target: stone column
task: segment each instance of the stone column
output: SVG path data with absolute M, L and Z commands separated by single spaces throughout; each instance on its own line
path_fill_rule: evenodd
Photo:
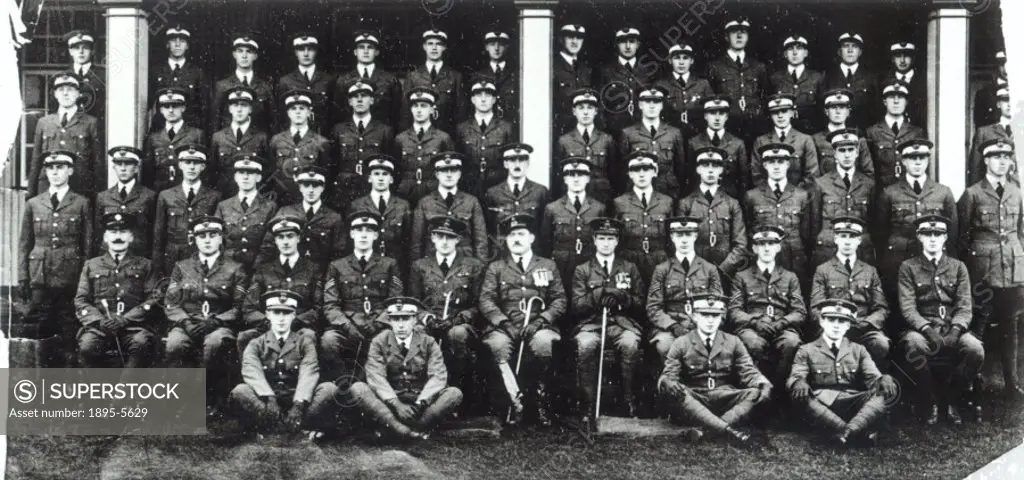
M 148 98 L 148 58 L 149 24 L 142 0 L 97 0 L 98 4 L 106 9 L 106 49 L 104 62 L 106 66 L 106 89 L 105 148 L 115 145 L 131 145 L 141 148 L 145 137 L 145 115 Z M 112 166 L 108 164 L 108 185 L 116 181 Z
M 959 198 L 966 188 L 966 162 L 970 139 L 968 111 L 969 49 L 969 12 L 966 7 L 970 7 L 977 0 L 933 0 L 934 10 L 929 14 L 928 31 L 927 71 L 928 111 L 928 131 L 931 139 L 936 145 L 930 172 L 939 182 L 950 187 L 955 197 Z
M 553 55 L 554 14 L 553 9 L 557 4 L 557 0 L 516 0 L 515 4 L 519 12 L 520 50 L 520 115 L 519 122 L 522 141 L 529 144 L 534 148 L 528 172 L 529 179 L 550 187 L 553 139 L 552 135 L 553 87 L 552 83 L 553 71 L 552 63 Z

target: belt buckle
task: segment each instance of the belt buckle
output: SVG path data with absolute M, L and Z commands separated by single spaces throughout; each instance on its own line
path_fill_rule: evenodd
M 125 308 L 125 303 L 122 301 L 118 301 L 116 305 L 116 313 L 121 316 L 124 312 Z
M 363 163 L 361 159 L 360 161 L 358 161 L 355 167 L 355 173 L 358 175 L 362 176 L 363 174 Z
M 895 166 L 895 175 L 897 179 L 901 177 L 902 177 L 902 172 L 903 166 L 899 163 L 898 162 Z
M 686 304 L 684 306 L 684 312 L 688 315 L 692 315 L 693 309 L 693 305 L 691 300 L 687 300 Z
M 746 110 L 746 103 L 745 96 L 741 96 L 739 101 L 738 104 L 741 110 L 744 111 Z
M 715 387 L 716 382 L 715 382 L 714 378 L 709 377 L 707 380 L 707 388 L 710 389 L 714 389 Z
M 481 159 L 480 164 L 479 170 L 482 174 L 483 173 L 487 171 L 487 163 L 486 159 Z
M 372 309 L 372 307 L 371 303 L 367 297 L 364 297 L 363 307 L 364 311 L 367 315 L 369 315 Z
M 634 103 L 631 94 L 631 97 L 629 103 L 627 107 L 627 110 L 630 116 L 634 116 Z
M 774 317 L 775 312 L 774 307 L 775 306 L 769 305 L 766 308 L 765 313 L 771 317 Z
M 940 319 L 944 319 L 946 315 L 946 308 L 944 305 L 940 305 L 938 311 L 938 312 Z
M 418 184 L 422 182 L 422 168 L 417 168 L 416 171 L 415 176 L 417 183 Z
M 716 245 L 717 241 L 717 236 L 713 231 L 710 235 L 709 243 L 712 247 Z
M 385 240 L 384 242 L 383 238 L 380 242 L 380 251 L 382 256 L 387 256 Z
M 646 236 L 642 242 L 642 248 L 645 253 L 645 254 L 649 254 L 650 247 L 650 243 L 648 237 L 647 239 Z
M 526 298 L 524 297 L 520 299 L 519 304 L 519 308 L 521 312 L 525 314 L 526 310 Z
M 211 308 L 209 302 L 210 301 L 204 301 L 201 308 L 201 312 L 205 318 L 209 316 Z
M 175 166 L 171 165 L 168 167 L 169 173 L 170 181 L 174 182 L 176 175 L 176 170 Z
M 575 249 L 576 254 L 581 254 L 583 249 L 583 244 L 581 239 L 577 238 L 576 240 Z
M 681 122 L 684 123 L 688 123 L 688 112 L 685 111 L 681 113 Z

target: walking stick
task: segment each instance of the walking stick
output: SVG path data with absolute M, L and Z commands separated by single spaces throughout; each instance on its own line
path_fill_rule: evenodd
M 602 311 L 601 337 L 600 342 L 600 348 L 598 353 L 599 357 L 599 365 L 598 380 L 596 392 L 595 411 L 594 421 L 597 422 L 600 416 L 601 394 L 603 383 L 603 370 L 605 341 L 608 316 L 608 307 L 604 307 Z
M 533 304 L 535 300 L 540 302 L 540 308 L 543 309 L 547 307 L 543 299 L 537 296 L 534 296 L 525 301 L 525 309 L 524 305 L 520 305 L 521 310 L 523 310 L 525 315 L 521 332 L 521 337 L 515 370 L 515 376 L 517 380 L 520 373 L 522 360 L 525 347 L 525 329 L 528 325 L 530 320 Z M 510 407 L 507 415 L 506 422 L 510 421 L 511 419 L 512 408 Z
M 122 364 L 122 368 L 126 367 L 126 363 L 123 351 L 119 339 L 118 332 L 114 331 L 113 335 L 115 342 Z M 109 307 L 108 301 L 104 298 L 105 299 L 101 299 L 101 303 L 104 308 L 107 317 L 112 320 L 112 318 Z

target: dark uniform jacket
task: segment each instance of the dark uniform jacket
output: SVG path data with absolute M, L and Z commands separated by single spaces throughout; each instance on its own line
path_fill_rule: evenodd
M 202 130 L 184 123 L 176 133 L 174 139 L 170 139 L 166 126 L 159 130 L 149 133 L 146 138 L 143 150 L 144 154 L 140 177 L 146 182 L 146 186 L 150 187 L 157 191 L 161 191 L 181 183 L 183 175 L 178 167 L 178 160 L 174 153 L 175 148 L 184 145 L 206 145 L 205 134 Z M 214 178 L 209 171 L 204 171 L 203 176 L 210 181 Z
M 394 73 L 384 70 L 379 64 L 375 64 L 367 83 L 375 86 L 374 103 L 371 109 L 371 114 L 385 124 L 394 127 L 402 116 L 399 110 L 402 106 L 402 83 Z M 348 89 L 358 81 L 363 81 L 358 66 L 348 71 L 341 73 L 337 76 L 333 98 L 336 112 L 335 119 L 344 118 L 351 116 L 351 109 L 348 103 Z
M 273 174 L 265 173 L 263 178 L 270 177 L 269 182 L 273 191 L 277 193 L 276 201 L 286 204 L 302 201 L 298 186 L 293 179 L 296 170 L 311 165 L 318 165 L 330 172 L 334 172 L 334 160 L 330 155 L 330 141 L 325 137 L 315 132 L 311 128 L 307 130 L 298 143 L 294 142 L 293 135 L 290 128 L 275 135 L 270 139 L 268 149 L 271 157 L 266 160 L 273 163 L 269 167 Z
M 497 226 L 500 221 L 511 214 L 525 213 L 530 215 L 539 222 L 543 208 L 549 200 L 547 188 L 529 179 L 525 179 L 519 196 L 515 197 L 507 180 L 488 189 L 483 200 L 483 205 L 485 209 L 485 214 L 492 233 L 497 232 Z
M 835 158 L 835 151 L 826 136 L 829 131 L 826 126 L 825 130 L 815 133 L 812 137 L 818 157 L 819 163 L 819 175 L 825 175 L 837 170 L 837 164 Z M 874 178 L 874 161 L 871 155 L 871 151 L 865 137 L 859 134 L 858 149 L 858 157 L 855 163 L 855 168 L 870 178 Z
M 682 196 L 687 178 L 686 173 L 688 169 L 686 154 L 686 143 L 680 130 L 664 122 L 659 125 L 656 131 L 656 135 L 652 137 L 649 128 L 640 122 L 627 127 L 622 131 L 619 142 L 619 158 L 627 158 L 631 153 L 643 150 L 657 154 L 658 172 L 653 184 L 655 190 L 675 198 Z
M 927 123 L 927 80 L 925 70 L 918 68 L 913 68 L 914 73 L 910 83 L 898 79 L 895 70 L 888 71 L 880 80 L 880 85 L 886 85 L 899 80 L 908 85 L 909 96 L 906 111 L 910 121 L 915 124 L 924 125 Z
M 379 211 L 371 196 L 367 195 L 355 200 L 350 207 L 348 214 L 365 211 L 375 212 L 381 215 L 383 222 L 380 226 L 380 234 L 373 250 L 381 256 L 392 258 L 398 262 L 401 272 L 407 272 L 409 257 L 409 241 L 412 228 L 412 210 L 409 202 L 400 198 L 392 193 L 388 201 L 384 212 Z
M 810 386 L 816 399 L 827 405 L 831 405 L 842 392 L 852 393 L 865 391 L 871 388 L 880 380 L 882 376 L 866 348 L 847 339 L 841 339 L 837 354 L 833 354 L 823 335 L 814 341 L 800 346 L 796 353 L 790 374 L 786 382 L 787 388 L 791 389 L 797 382 L 804 381 Z
M 87 199 L 69 189 L 56 208 L 52 208 L 50 193 L 46 190 L 26 202 L 20 232 L 18 281 L 28 280 L 32 286 L 56 288 L 69 288 L 75 286 L 84 261 L 92 251 L 93 239 L 93 221 L 92 210 Z
M 160 62 L 155 68 L 151 66 L 149 89 L 151 98 L 155 98 L 155 93 L 161 89 L 175 87 L 185 91 L 187 108 L 184 117 L 187 124 L 199 126 L 200 130 L 206 130 L 209 117 L 207 110 L 210 97 L 210 85 L 203 69 L 190 59 L 186 60 L 176 73 L 167 61 Z M 158 108 L 154 107 L 154 111 L 151 117 L 155 120 L 152 126 L 155 130 L 164 127 L 163 118 L 159 116 Z
M 628 126 L 633 124 L 640 112 L 637 96 L 640 90 L 653 84 L 654 79 L 648 65 L 642 60 L 642 56 L 638 55 L 633 59 L 634 65 L 630 71 L 620 62 L 618 56 L 610 63 L 604 65 L 597 71 L 595 86 L 600 90 L 609 89 L 616 102 L 602 102 L 599 109 L 603 130 L 614 133 L 622 131 Z M 621 102 L 624 95 L 628 95 L 628 102 L 623 109 Z M 614 84 L 621 85 L 617 88 L 609 86 Z
M 973 185 L 984 178 L 987 173 L 987 169 L 981 149 L 981 145 L 988 141 L 995 139 L 1003 140 L 1014 145 L 1011 129 L 1008 123 L 1005 127 L 1002 123 L 995 123 L 980 127 L 976 130 L 972 140 L 971 148 L 968 160 L 967 171 L 967 185 Z M 1008 176 L 1010 180 L 1020 185 L 1019 176 L 1016 166 L 1016 155 L 1011 153 L 1011 157 L 1015 160 L 1011 165 Z
M 227 256 L 242 264 L 249 271 L 259 255 L 274 255 L 273 249 L 263 249 L 263 241 L 269 222 L 277 211 L 277 203 L 258 194 L 253 199 L 247 210 L 243 211 L 240 198 L 236 195 L 220 202 L 215 209 L 214 215 L 223 220 L 225 225 L 222 249 Z
M 225 196 L 236 194 L 237 188 L 234 182 L 233 172 L 234 157 L 247 155 L 259 157 L 269 161 L 267 156 L 268 140 L 267 134 L 255 127 L 255 123 L 250 121 L 249 127 L 242 135 L 240 141 L 236 138 L 236 131 L 232 130 L 230 123 L 224 128 L 214 133 L 212 137 L 210 153 L 211 158 L 204 173 L 206 177 L 216 180 L 214 186 Z M 265 171 L 269 171 L 271 165 L 264 165 Z
M 822 126 L 822 112 L 818 105 L 819 100 L 824 92 L 825 79 L 823 73 L 810 69 L 805 65 L 801 75 L 794 81 L 793 77 L 789 72 L 788 62 L 778 70 L 771 74 L 769 78 L 770 91 L 774 93 L 782 93 L 792 95 L 796 98 L 796 111 L 793 121 L 794 126 L 804 132 L 815 132 Z
M 551 256 L 552 260 L 559 266 L 563 281 L 571 281 L 575 267 L 594 255 L 593 236 L 589 222 L 595 218 L 606 216 L 606 208 L 604 204 L 587 196 L 581 203 L 581 208 L 579 212 L 575 210 L 572 199 L 567 195 L 546 205 L 542 217 L 539 237 L 540 251 Z
M 331 115 L 332 103 L 331 97 L 335 83 L 335 75 L 325 70 L 321 65 L 317 65 L 310 80 L 297 68 L 278 79 L 276 87 L 276 105 L 283 105 L 285 97 L 288 93 L 294 90 L 306 90 L 313 93 L 313 101 L 312 116 L 309 124 L 322 135 L 326 136 L 333 124 Z M 287 112 L 281 112 L 281 118 L 277 119 L 278 125 L 288 125 Z
M 646 280 L 649 279 L 656 265 L 666 259 L 667 231 L 663 222 L 674 214 L 674 203 L 671 197 L 653 190 L 654 194 L 648 200 L 647 208 L 643 207 L 641 199 L 634 191 L 630 191 L 616 198 L 613 203 L 612 214 L 623 222 L 625 226 L 620 237 L 619 250 L 625 258 L 635 263 L 640 269 Z
M 517 266 L 511 256 L 507 255 L 489 264 L 486 268 L 479 296 L 479 308 L 486 321 L 485 333 L 501 329 L 513 339 L 518 339 L 522 331 L 525 314 L 526 301 L 535 296 L 544 301 L 545 309 L 536 301 L 532 306 L 530 323 L 541 322 L 542 327 L 557 331 L 561 317 L 567 312 L 568 304 L 563 282 L 553 261 L 534 254 L 524 271 Z M 534 276 L 538 270 L 550 271 L 551 279 L 546 285 L 537 285 Z
M 592 67 L 585 61 L 578 57 L 574 65 L 570 65 L 560 53 L 554 53 L 553 58 L 553 108 L 555 129 L 554 134 L 562 134 L 566 132 L 576 124 L 572 105 L 573 95 L 578 89 L 587 88 L 592 85 L 593 73 Z
M 604 306 L 600 302 L 606 291 L 617 289 L 617 276 L 624 274 L 628 276 L 629 287 L 623 290 L 625 294 L 624 301 L 608 310 L 608 326 L 615 325 L 641 336 L 647 325 L 644 304 L 645 284 L 638 268 L 635 264 L 616 255 L 612 262 L 610 275 L 593 254 L 589 259 L 575 268 L 572 281 L 571 313 L 576 325 L 573 334 L 583 331 L 593 331 L 600 332 Z
M 754 142 L 751 150 L 751 175 L 753 185 L 758 186 L 767 182 L 767 173 L 762 164 L 762 159 L 759 150 L 762 146 L 771 143 L 785 143 L 795 148 L 795 159 L 791 160 L 787 175 L 790 183 L 804 188 L 809 187 L 820 174 L 817 150 L 811 136 L 792 127 L 788 131 L 784 140 L 779 137 L 777 130 L 773 127 L 770 133 L 759 136 Z
M 920 196 L 914 192 L 905 175 L 900 182 L 886 187 L 879 197 L 877 227 L 873 230 L 878 232 L 879 268 L 886 276 L 895 272 L 903 260 L 919 253 L 920 249 L 917 237 L 914 221 L 921 216 L 936 214 L 941 215 L 950 220 L 949 232 L 958 232 L 958 222 L 957 209 L 953 194 L 949 188 L 930 179 L 924 182 Z M 950 237 L 947 244 L 950 252 L 956 252 L 957 239 Z
M 32 158 L 28 171 L 28 199 L 48 190 L 49 184 L 43 168 L 43 153 L 48 151 L 63 150 L 75 153 L 80 157 L 74 165 L 74 173 L 68 181 L 71 190 L 89 197 L 95 192 L 106 190 L 107 184 L 105 153 L 102 147 L 104 141 L 100 137 L 101 126 L 96 117 L 83 112 L 79 107 L 75 114 L 68 117 L 66 126 L 61 127 L 61 115 L 57 113 L 47 115 L 39 119 L 36 124 Z
M 215 321 L 219 326 L 237 331 L 242 325 L 242 317 L 240 313 L 247 291 L 247 278 L 242 265 L 220 254 L 208 272 L 204 269 L 197 253 L 175 264 L 165 298 L 165 311 L 168 321 L 181 326 L 194 322 Z M 209 317 L 203 315 L 203 305 L 208 305 Z
M 973 119 L 973 126 L 977 128 L 984 125 L 988 125 L 999 121 L 1001 113 L 998 107 L 996 95 L 999 89 L 1008 87 L 1008 83 L 1006 78 L 997 77 L 991 81 L 977 91 L 974 98 Z
M 730 324 L 735 331 L 752 327 L 751 323 L 763 315 L 767 315 L 772 323 L 778 324 L 785 328 L 799 332 L 807 315 L 807 311 L 801 291 L 798 277 L 792 272 L 783 268 L 777 262 L 767 280 L 755 262 L 752 267 L 742 271 L 735 278 L 728 310 Z
M 411 243 L 406 245 L 410 250 L 410 256 L 414 261 L 433 254 L 435 250 L 428 229 L 428 220 L 437 215 L 453 216 L 458 218 L 466 223 L 468 227 L 467 234 L 460 238 L 457 249 L 460 254 L 477 258 L 483 260 L 489 260 L 489 242 L 485 217 L 483 208 L 476 197 L 461 191 L 456 192 L 450 208 L 437 189 L 420 199 L 412 215 Z
M 365 367 L 366 381 L 377 397 L 384 401 L 397 398 L 404 403 L 412 404 L 420 401 L 429 402 L 447 386 L 447 371 L 440 346 L 430 336 L 420 332 L 413 332 L 406 355 L 402 355 L 402 346 L 392 331 L 386 330 L 373 338 L 370 345 Z
M 321 272 L 325 270 L 328 263 L 343 256 L 346 249 L 348 239 L 346 227 L 340 214 L 325 205 L 321 202 L 320 208 L 310 217 L 306 214 L 303 203 L 283 206 L 274 217 L 292 216 L 307 219 L 303 230 L 300 248 L 305 258 L 317 265 Z M 272 234 L 268 233 L 264 242 L 268 248 L 275 248 Z
M 437 188 L 437 180 L 434 174 L 433 165 L 433 157 L 438 153 L 455 150 L 455 145 L 449 134 L 439 128 L 439 124 L 432 124 L 424 133 L 422 140 L 418 139 L 416 131 L 412 128 L 400 132 L 395 138 L 394 144 L 396 164 L 396 175 L 397 187 L 394 191 L 414 205 L 420 198 Z
M 499 76 L 491 66 L 489 58 L 485 64 L 476 74 L 490 76 L 496 80 L 495 85 L 498 91 L 494 111 L 497 116 L 513 125 L 513 133 L 515 130 L 514 126 L 519 124 L 519 78 L 516 65 L 505 59 L 505 66 Z
M 743 201 L 749 230 L 759 225 L 776 225 L 782 227 L 787 233 L 782 242 L 782 247 L 777 260 L 780 265 L 788 269 L 804 268 L 808 257 L 808 246 L 812 244 L 812 223 L 818 214 L 814 212 L 810 194 L 805 190 L 796 186 L 791 182 L 787 182 L 781 196 L 777 198 L 766 180 L 762 185 L 748 191 Z M 801 276 L 810 272 L 800 272 Z
M 875 163 L 874 174 L 874 179 L 879 186 L 885 187 L 896 183 L 905 173 L 902 165 L 900 152 L 897 148 L 901 143 L 914 139 L 928 139 L 924 129 L 911 124 L 905 120 L 899 130 L 899 135 L 894 135 L 890 124 L 886 124 L 884 119 L 868 127 L 866 131 L 866 135 L 871 155 Z
M 424 63 L 420 64 L 406 76 L 403 85 L 403 91 L 408 92 L 417 87 L 425 87 L 431 89 L 438 94 L 435 105 L 437 115 L 435 122 L 437 128 L 446 132 L 453 131 L 455 126 L 466 117 L 469 110 L 467 92 L 462 73 L 453 69 L 450 61 L 445 60 L 438 71 L 435 79 L 431 79 L 430 72 Z M 402 109 L 403 119 L 402 126 L 407 128 L 413 124 L 407 97 L 403 102 L 404 108 Z
M 274 131 L 277 127 L 277 106 L 274 95 L 273 86 L 270 80 L 251 72 L 249 75 L 250 83 L 249 87 L 257 94 L 252 103 L 252 112 L 251 116 L 254 126 L 263 131 Z M 233 88 L 243 85 L 233 71 L 228 77 L 216 81 L 214 88 L 212 102 L 210 128 L 217 130 L 230 125 L 231 119 L 227 106 L 227 92 Z
M 479 314 L 478 297 L 485 266 L 481 260 L 457 252 L 446 275 L 442 270 L 435 254 L 416 260 L 412 265 L 408 292 L 409 296 L 419 299 L 440 320 L 445 310 L 445 297 L 449 292 L 456 292 L 469 300 L 458 302 L 454 293 L 448 303 L 448 317 L 454 325 L 477 321 Z
M 663 117 L 672 125 L 680 129 L 688 139 L 706 126 L 702 115 L 704 99 L 715 94 L 710 84 L 706 79 L 698 77 L 692 72 L 684 85 L 675 77 L 675 73 L 670 72 L 654 84 L 667 92 L 664 102 Z
M 515 141 L 513 124 L 509 120 L 501 119 L 495 113 L 486 126 L 485 130 L 481 131 L 475 116 L 471 116 L 456 127 L 454 140 L 459 152 L 466 156 L 468 161 L 463 167 L 462 188 L 475 195 L 481 195 L 489 188 L 505 180 L 506 172 L 503 166 L 502 152 L 501 147 L 506 144 Z
M 591 129 L 589 143 L 585 143 L 578 127 L 574 127 L 559 137 L 556 148 L 555 160 L 560 160 L 571 156 L 584 158 L 594 164 L 591 170 L 591 177 L 588 187 L 588 192 L 601 202 L 611 201 L 614 197 L 614 192 L 624 187 L 627 182 L 621 178 L 624 171 L 616 162 L 614 139 L 608 134 L 595 128 Z M 615 178 L 615 185 L 611 182 Z
M 242 308 L 242 312 L 245 328 L 268 328 L 269 324 L 262 305 L 262 295 L 268 291 L 284 289 L 297 293 L 302 297 L 297 310 L 292 329 L 307 328 L 315 330 L 319 325 L 318 320 L 322 306 L 322 268 L 313 261 L 300 255 L 289 271 L 281 262 L 280 255 L 275 253 L 273 257 L 267 258 L 254 269 Z
M 740 388 L 754 388 L 761 384 L 770 384 L 769 380 L 759 371 L 743 344 L 738 337 L 720 330 L 715 332 L 710 353 L 697 330 L 675 339 L 665 359 L 665 368 L 658 382 L 679 382 L 691 388 L 712 390 L 719 387 Z
M 985 179 L 969 187 L 958 202 L 958 213 L 960 225 L 958 238 L 963 249 L 960 257 L 966 262 L 973 282 L 999 288 L 1017 287 L 1024 286 L 1024 218 L 1021 189 L 1010 182 L 1005 182 L 1001 199 L 989 180 Z
M 920 331 L 926 326 L 930 325 L 940 328 L 955 325 L 962 327 L 963 331 L 969 330 L 973 318 L 972 314 L 973 304 L 971 282 L 966 265 L 962 262 L 943 254 L 936 267 L 923 255 L 919 255 L 902 263 L 899 268 L 899 287 L 898 294 L 899 306 L 903 317 L 914 331 Z
M 844 264 L 835 256 L 828 261 L 818 266 L 813 277 L 809 303 L 813 306 L 824 300 L 833 299 L 842 299 L 850 301 L 857 305 L 857 318 L 856 323 L 865 322 L 871 325 L 874 329 L 883 330 L 885 322 L 889 315 L 889 306 L 883 291 L 880 277 L 876 268 L 858 259 L 852 264 L 852 272 L 847 272 Z M 820 313 L 820 308 L 811 308 L 816 318 Z
M 722 283 L 717 267 L 698 256 L 694 256 L 688 271 L 684 270 L 682 264 L 675 255 L 657 266 L 651 278 L 647 299 L 647 313 L 651 323 L 657 330 L 668 331 L 678 322 L 688 328 L 695 328 L 691 315 L 693 298 L 698 295 L 711 293 L 718 295 L 723 295 Z M 652 335 L 658 332 L 652 330 Z
M 720 186 L 713 196 L 712 201 L 708 202 L 699 187 L 691 194 L 677 202 L 676 211 L 678 215 L 695 217 L 702 219 L 699 226 L 695 249 L 697 255 L 717 266 L 727 278 L 733 277 L 746 262 L 748 241 L 743 216 L 743 210 L 738 200 L 732 197 Z
M 809 190 L 816 213 L 812 219 L 812 233 L 815 240 L 811 248 L 815 266 L 835 254 L 834 233 L 832 229 L 832 220 L 843 215 L 859 218 L 869 225 L 873 222 L 877 195 L 874 181 L 856 169 L 851 179 L 851 187 L 847 189 L 841 175 L 835 171 L 815 179 L 813 187 Z M 857 254 L 859 258 L 869 263 L 874 264 L 874 245 L 870 235 L 863 235 L 861 244 Z
M 388 154 L 393 151 L 394 131 L 391 126 L 384 123 L 381 118 L 372 115 L 369 122 L 365 123 L 363 133 L 359 132 L 357 123 L 349 116 L 345 121 L 334 125 L 331 135 L 338 172 L 324 196 L 329 198 L 332 208 L 338 211 L 346 211 L 353 200 L 369 193 L 370 189 L 366 167 L 366 160 L 370 155 L 381 154 Z
M 122 201 L 119 192 L 119 184 L 97 194 L 95 206 L 95 218 L 93 231 L 96 236 L 94 246 L 99 254 L 103 249 L 102 233 L 104 229 L 101 223 L 102 216 L 109 213 L 118 213 L 130 215 L 134 218 L 134 226 L 132 230 L 134 239 L 127 250 L 133 255 L 145 257 L 151 253 L 152 237 L 152 226 L 157 196 L 155 192 L 143 186 L 136 180 L 131 190 Z
M 100 321 L 109 314 L 113 316 L 120 315 L 129 322 L 128 328 L 143 328 L 154 331 L 154 327 L 149 320 L 149 311 L 159 302 L 158 278 L 153 270 L 150 260 L 129 254 L 122 257 L 118 265 L 108 252 L 85 262 L 78 283 L 78 288 L 74 300 L 76 316 L 83 326 L 98 326 Z M 107 308 L 102 305 L 102 300 L 107 300 Z
M 853 95 L 851 99 L 851 113 L 847 123 L 851 126 L 863 129 L 867 127 L 873 119 L 878 118 L 880 112 L 884 113 L 882 107 L 878 77 L 873 73 L 867 70 L 864 63 L 860 62 L 855 73 L 848 80 L 839 64 L 832 66 L 825 74 L 825 91 L 842 88 L 850 91 Z
M 78 77 L 81 81 L 80 88 L 81 93 L 78 102 L 85 112 L 99 119 L 101 128 L 105 119 L 106 95 L 106 87 L 107 81 L 105 68 L 97 66 L 94 61 L 88 70 L 85 74 Z M 69 65 L 67 70 L 76 71 L 74 65 Z
M 327 328 L 340 328 L 346 324 L 354 325 L 367 339 L 386 327 L 377 321 L 378 316 L 383 313 L 383 303 L 387 298 L 402 295 L 403 287 L 397 263 L 394 259 L 377 255 L 370 255 L 365 268 L 361 268 L 357 258 L 354 254 L 331 262 L 324 279 L 323 310 Z
M 752 56 L 749 52 L 745 52 L 742 65 L 738 65 L 727 53 L 712 61 L 708 68 L 708 80 L 715 92 L 728 97 L 731 105 L 729 118 L 734 122 L 742 123 L 763 118 L 763 97 L 765 93 L 765 89 L 769 87 L 767 70 L 764 64 Z
M 720 184 L 731 197 L 739 199 L 752 185 L 750 161 L 744 141 L 723 129 L 720 133 L 721 137 L 717 146 L 712 142 L 712 138 L 707 134 L 707 129 L 703 129 L 687 141 L 688 150 L 687 158 L 696 159 L 695 151 L 702 148 L 714 146 L 723 150 L 727 153 L 726 164 L 720 179 Z M 690 193 L 700 186 L 700 180 L 696 172 L 696 161 L 686 167 Z
M 189 244 L 188 237 L 192 220 L 197 217 L 212 214 L 221 198 L 219 193 L 206 185 L 200 185 L 191 204 L 187 200 L 187 195 L 182 186 L 178 185 L 167 189 L 159 193 L 157 199 L 153 235 L 152 254 L 150 258 L 156 263 L 159 273 L 165 275 L 172 270 L 176 262 L 187 257 L 192 248 Z
M 274 396 L 278 399 L 294 403 L 311 401 L 314 389 L 319 382 L 319 367 L 315 340 L 308 336 L 290 333 L 283 346 L 279 346 L 277 335 L 268 331 L 248 344 L 242 356 L 242 381 L 251 387 L 258 397 Z

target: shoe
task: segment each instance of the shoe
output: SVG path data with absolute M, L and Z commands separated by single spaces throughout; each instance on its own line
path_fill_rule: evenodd
M 750 440 L 751 436 L 747 433 L 736 429 L 732 427 L 727 427 L 726 432 L 730 435 L 732 440 L 738 445 L 743 446 L 747 446 L 750 444 Z
M 850 432 L 847 430 L 833 437 L 833 441 L 835 442 L 836 446 L 845 448 L 850 446 L 849 435 L 850 437 Z
M 952 405 L 947 407 L 947 417 L 953 425 L 962 425 L 963 421 L 958 411 L 958 408 Z
M 506 420 L 506 424 L 510 426 L 514 426 L 518 425 L 522 423 L 523 419 L 524 408 L 521 402 L 521 393 L 518 399 L 510 406 L 509 410 L 509 414 Z
M 552 423 L 544 401 L 539 401 L 536 407 L 536 415 L 538 424 L 544 427 L 550 427 Z
M 873 447 L 877 446 L 878 440 L 878 432 L 871 432 L 861 438 L 864 446 L 869 447 Z
M 929 408 L 929 413 L 925 423 L 930 426 L 938 424 L 938 409 L 937 405 L 932 404 Z

